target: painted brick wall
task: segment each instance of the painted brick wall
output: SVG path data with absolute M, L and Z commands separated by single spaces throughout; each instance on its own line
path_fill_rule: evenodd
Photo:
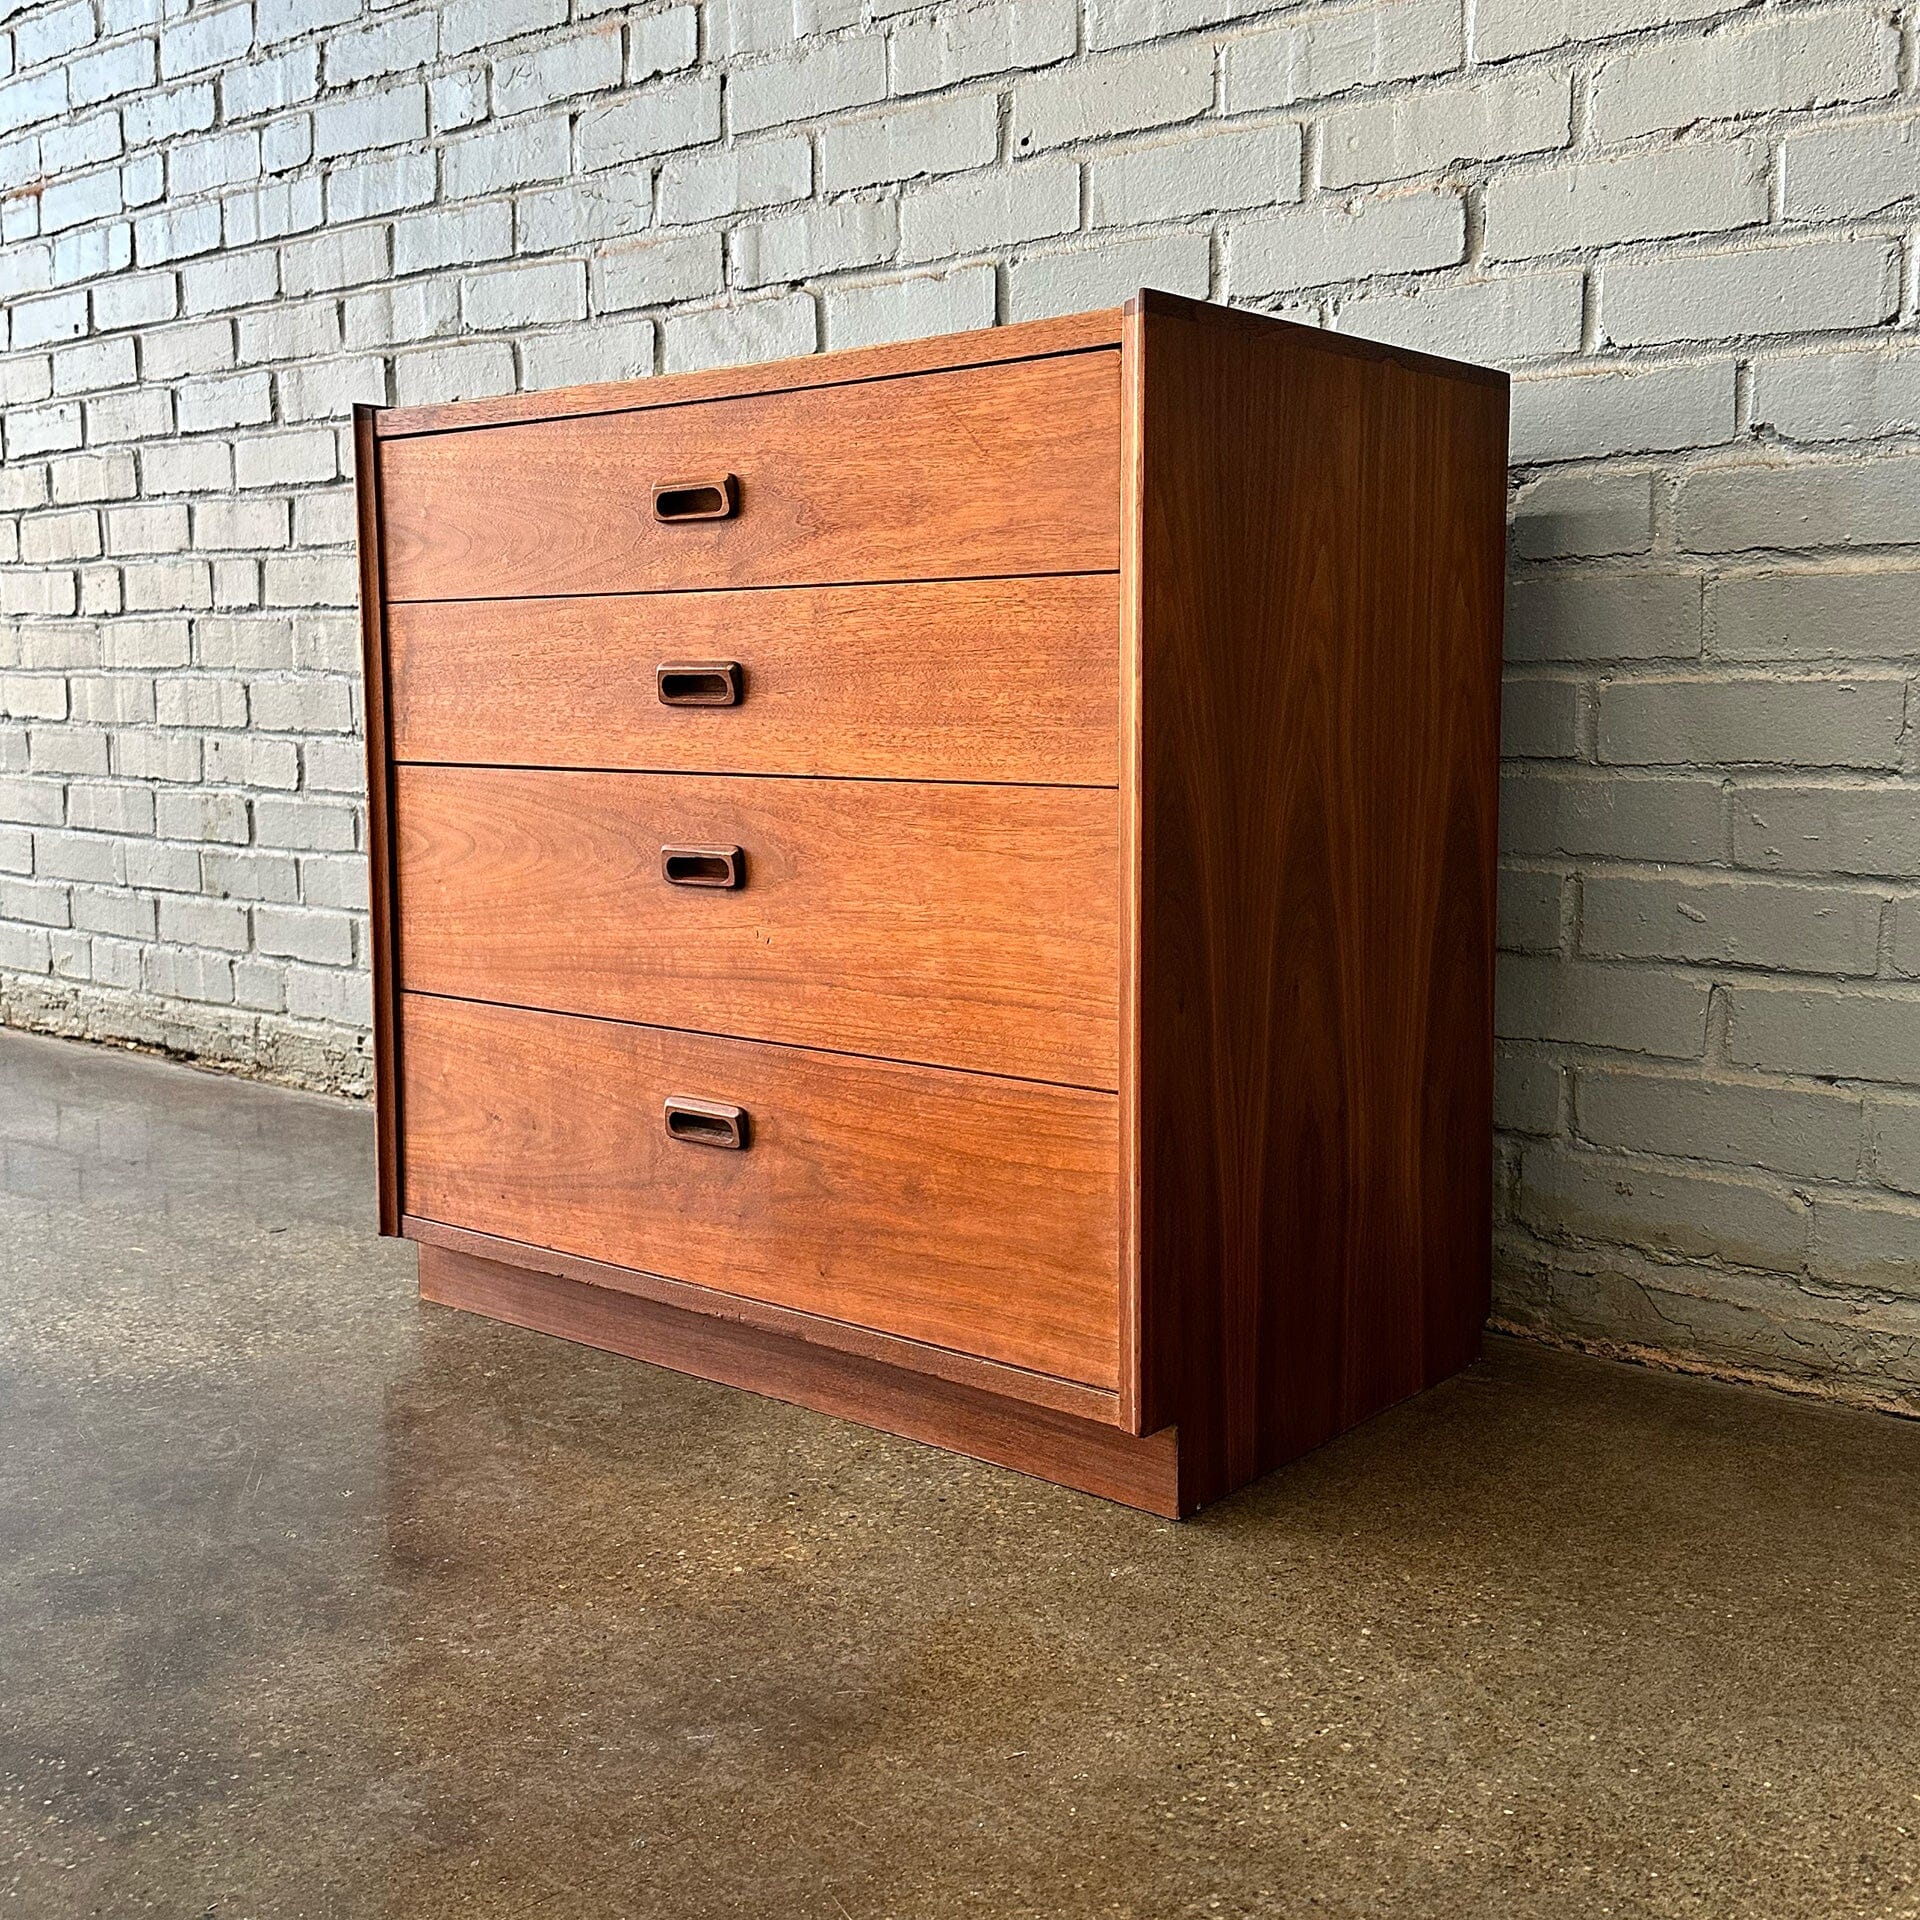
M 1151 284 L 1503 364 L 1516 371 L 1501 1085 L 1502 1311 L 1514 1324 L 1920 1408 L 1920 765 L 1908 708 L 1920 673 L 1920 351 L 1914 349 L 1920 149 L 1912 23 L 1891 6 L 1663 0 L 1340 0 L 1260 9 L 1219 0 L 731 0 L 630 9 L 586 0 L 453 0 L 436 8 L 345 0 L 0 0 L 0 1007 L 13 1023 L 155 1042 L 316 1086 L 364 1087 L 367 984 L 346 408 L 353 400 L 426 401 L 796 353 L 1072 310 Z

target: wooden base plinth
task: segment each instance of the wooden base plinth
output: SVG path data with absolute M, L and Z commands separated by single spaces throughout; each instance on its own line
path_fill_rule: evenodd
M 852 1420 L 1171 1518 L 1197 1509 L 1199 1499 L 1181 1497 L 1176 1429 L 1169 1427 L 1142 1439 L 1100 1423 L 818 1345 L 781 1333 L 695 1313 L 613 1289 L 423 1243 L 419 1249 L 419 1282 L 422 1298 Z

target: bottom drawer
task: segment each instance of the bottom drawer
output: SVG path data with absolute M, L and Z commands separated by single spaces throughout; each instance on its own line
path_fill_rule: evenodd
M 1117 1101 L 1110 1095 L 663 1029 L 409 994 L 401 997 L 402 1185 L 410 1215 L 625 1266 L 1109 1389 L 1118 1386 Z M 694 1106 L 669 1133 L 665 1104 L 674 1098 L 744 1111 L 745 1147 L 720 1146 L 728 1124 Z

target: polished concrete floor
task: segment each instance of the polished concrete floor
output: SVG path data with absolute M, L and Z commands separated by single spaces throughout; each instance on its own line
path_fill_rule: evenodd
M 372 1237 L 371 1121 L 364 1111 L 60 1042 L 0 1038 L 0 1915 L 518 1919 L 1203 1916 L 1372 1920 L 1914 1916 L 1920 1905 L 1920 1426 L 1498 1343 L 1477 1369 L 1182 1528 L 772 1403 L 416 1303 L 410 1251 Z

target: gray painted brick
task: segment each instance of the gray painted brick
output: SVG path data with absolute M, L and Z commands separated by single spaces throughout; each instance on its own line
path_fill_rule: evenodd
M 1920 1299 L 1920 1207 L 1891 1201 L 1823 1195 L 1815 1200 L 1809 1271 L 1827 1283 Z
M 1502 952 L 1519 953 L 1557 952 L 1562 944 L 1561 933 L 1566 880 L 1564 871 L 1533 869 L 1502 864 L 1498 878 L 1496 940 Z
M 1321 180 L 1329 187 L 1388 181 L 1443 169 L 1456 162 L 1543 152 L 1567 145 L 1571 130 L 1571 90 L 1565 74 L 1530 73 L 1497 90 L 1480 79 L 1348 106 L 1328 116 L 1322 137 Z
M 1722 859 L 1724 840 L 1720 783 L 1711 777 L 1626 775 L 1597 769 L 1569 770 L 1515 768 L 1503 776 L 1501 794 L 1501 841 L 1504 851 L 1525 856 L 1706 864 Z
M 1510 551 L 1517 560 L 1619 555 L 1647 551 L 1652 539 L 1652 488 L 1649 474 L 1559 469 L 1530 482 L 1517 491 L 1510 508 Z
M 1681 364 L 1604 364 L 1516 377 L 1511 390 L 1510 457 L 1525 464 L 1707 446 L 1730 440 L 1735 424 L 1735 364 L 1729 359 Z
M 1532 678 L 1518 681 L 1509 677 L 1503 690 L 1501 750 L 1505 757 L 1527 759 L 1566 759 L 1578 752 L 1581 693 L 1579 681 L 1560 678 Z
M 1620 346 L 1722 338 L 1735 328 L 1742 335 L 1842 330 L 1876 326 L 1894 316 L 1899 306 L 1899 249 L 1892 241 L 1873 239 L 1819 240 L 1607 264 L 1601 271 L 1601 321 L 1605 339 Z
M 1849 982 L 1844 988 L 1742 981 L 1731 988 L 1727 1054 L 1736 1065 L 1770 1071 L 1893 1084 L 1920 1084 L 1920 989 Z
M 1205 233 L 1173 231 L 1129 239 L 1108 239 L 1091 246 L 1033 252 L 1016 259 L 1009 269 L 1009 317 L 1016 320 L 1044 317 L 1113 304 L 1145 285 L 1198 298 L 1208 288 L 1209 252 Z
M 1920 458 L 1909 456 L 1854 462 L 1744 464 L 1696 471 L 1684 478 L 1677 497 L 1676 528 L 1681 545 L 1696 552 L 1737 552 L 1765 548 L 1798 549 L 1899 544 L 1920 535 Z
M 1594 958 L 1713 962 L 1791 972 L 1868 975 L 1875 970 L 1882 900 L 1880 893 L 1836 886 L 1812 886 L 1744 877 L 1717 879 L 1602 873 L 1588 876 L 1583 891 L 1581 950 Z
M 1910 350 L 1883 351 L 1853 347 L 1840 351 L 1780 355 L 1755 361 L 1752 404 L 1755 422 L 1791 439 L 1810 442 L 1877 438 L 1920 430 L 1920 354 Z
M 1507 600 L 1507 657 L 1509 661 L 1676 659 L 1698 656 L 1701 650 L 1703 579 L 1699 573 L 1664 570 L 1629 571 L 1526 571 L 1510 577 Z
M 1502 961 L 1497 978 L 1496 1032 L 1504 1039 L 1565 1044 L 1676 1059 L 1699 1059 L 1704 1051 L 1709 988 L 1705 979 L 1656 968 L 1605 966 L 1590 962 L 1568 963 L 1542 956 L 1516 956 Z
M 1613 1241 L 1661 1254 L 1728 1260 L 1737 1265 L 1792 1272 L 1806 1261 L 1810 1228 L 1809 1208 L 1791 1193 L 1753 1181 L 1638 1165 L 1617 1157 L 1537 1147 L 1525 1153 L 1518 1200 L 1521 1217 L 1538 1232 Z
M 1731 799 L 1733 857 L 1742 866 L 1782 872 L 1883 875 L 1907 879 L 1920 870 L 1920 787 L 1736 783 Z
M 1599 751 L 1602 762 L 1625 765 L 1773 765 L 1890 770 L 1898 766 L 1905 689 L 1902 680 L 1861 675 L 1842 680 L 1681 677 L 1616 681 L 1601 688 L 1599 715 Z
M 1711 600 L 1711 655 L 1736 660 L 1776 659 L 1793 660 L 1905 658 L 1916 651 L 1910 623 L 1920 595 L 1920 568 L 1859 565 L 1728 574 L 1717 579 Z

